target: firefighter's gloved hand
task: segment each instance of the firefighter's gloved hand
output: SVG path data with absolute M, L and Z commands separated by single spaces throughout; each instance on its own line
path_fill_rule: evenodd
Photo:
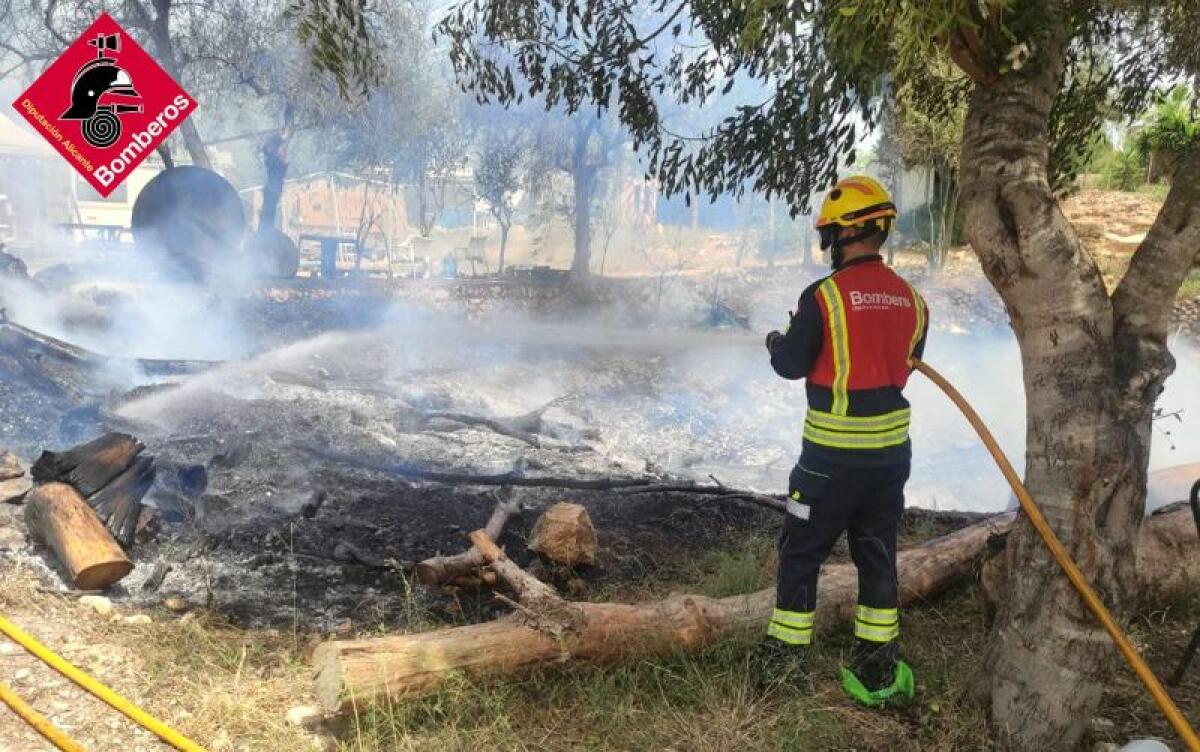
M 780 332 L 776 330 L 773 330 L 767 334 L 765 342 L 769 352 L 773 347 L 776 341 L 783 338 L 784 335 Z

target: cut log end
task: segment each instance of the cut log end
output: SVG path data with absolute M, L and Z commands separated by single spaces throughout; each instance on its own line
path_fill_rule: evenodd
M 342 691 L 346 684 L 344 680 L 344 671 L 336 649 L 328 642 L 317 647 L 313 656 L 313 662 L 316 669 L 315 686 L 315 693 L 319 703 L 326 712 L 331 713 L 341 712 L 349 699 L 342 695 Z
M 104 562 L 86 567 L 76 574 L 74 580 L 74 587 L 80 590 L 103 590 L 127 576 L 135 568 L 131 561 L 118 561 Z
M 571 567 L 583 564 L 591 565 L 595 563 L 598 550 L 597 533 L 585 507 L 574 503 L 557 503 L 551 507 L 537 520 L 531 533 L 528 548 L 558 563 Z

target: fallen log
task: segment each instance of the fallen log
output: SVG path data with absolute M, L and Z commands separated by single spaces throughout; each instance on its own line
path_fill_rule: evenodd
M 774 606 L 774 588 L 746 595 L 717 599 L 696 595 L 675 595 L 663 601 L 640 604 L 566 602 L 579 618 L 556 635 L 523 612 L 491 622 L 408 635 L 324 643 L 314 652 L 317 697 L 328 712 L 345 712 L 377 698 L 418 696 L 430 692 L 457 672 L 473 677 L 520 675 L 569 661 L 604 663 L 699 649 L 742 631 L 762 627 Z M 972 572 L 990 537 L 1007 531 L 1014 517 L 1012 513 L 992 518 L 899 554 L 900 600 L 905 605 L 927 599 Z M 856 598 L 857 572 L 851 563 L 826 566 L 821 580 L 818 618 L 823 621 L 849 618 Z M 506 580 L 505 570 L 496 572 Z
M 65 483 L 49 483 L 35 488 L 27 495 L 25 503 L 25 520 L 31 536 L 50 547 L 71 576 L 73 586 L 80 590 L 103 590 L 129 574 L 133 567 L 119 546 L 76 490 Z
M 456 582 L 469 583 L 473 577 L 478 577 L 483 582 L 480 568 L 486 565 L 486 560 L 477 548 L 473 547 L 457 555 L 432 557 L 417 564 L 416 571 L 419 581 L 428 586 L 448 584 Z M 502 494 L 497 500 L 495 507 L 484 528 L 485 534 L 494 541 L 499 539 L 505 526 L 510 518 L 520 514 L 522 507 L 520 501 Z

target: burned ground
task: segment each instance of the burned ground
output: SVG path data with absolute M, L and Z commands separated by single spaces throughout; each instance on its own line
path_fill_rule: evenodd
M 765 418 L 783 411 L 798 425 L 803 407 L 786 382 L 747 377 L 739 363 L 757 352 L 759 338 L 734 329 L 704 328 L 708 280 L 680 281 L 670 299 L 656 303 L 665 325 L 629 329 L 648 312 L 647 293 L 637 282 L 606 282 L 588 293 L 540 286 L 527 294 L 516 285 L 474 285 L 466 293 L 440 285 L 358 283 L 338 289 L 300 282 L 257 289 L 235 307 L 257 355 L 235 363 L 179 365 L 193 374 L 137 375 L 141 385 L 117 390 L 102 358 L 51 346 L 26 358 L 29 341 L 12 334 L 3 351 L 12 372 L 5 382 L 4 439 L 27 459 L 111 427 L 135 433 L 163 468 L 204 468 L 205 487 L 184 494 L 164 471 L 147 498 L 161 518 L 133 549 L 136 569 L 118 590 L 133 604 L 154 605 L 169 593 L 217 610 L 239 624 L 327 631 L 402 626 L 414 592 L 403 585 L 414 563 L 432 555 L 459 552 L 492 510 L 492 488 L 419 482 L 312 456 L 314 446 L 373 462 L 400 462 L 425 469 L 587 478 L 709 479 L 778 492 L 774 482 L 789 466 L 791 423 Z M 530 561 L 524 542 L 539 509 L 559 500 L 579 501 L 589 509 L 600 536 L 600 561 L 581 578 L 593 589 L 674 577 L 698 557 L 749 536 L 773 536 L 776 514 L 748 502 L 684 494 L 522 488 L 519 495 L 530 510 L 511 523 L 501 541 L 521 564 Z M 755 319 L 783 307 L 800 283 L 789 272 L 724 279 L 722 300 L 737 300 L 741 286 L 762 291 L 738 304 Z M 532 441 L 454 419 L 453 415 L 512 418 L 560 398 L 545 414 Z M 426 593 L 451 620 L 492 607 L 484 593 Z M 940 307 L 971 304 L 971 318 L 998 314 L 949 291 Z M 142 585 L 162 563 L 172 567 L 158 591 L 145 591 Z M 46 572 L 42 552 L 24 548 L 9 554 Z M 913 529 L 929 530 L 929 520 L 916 513 Z

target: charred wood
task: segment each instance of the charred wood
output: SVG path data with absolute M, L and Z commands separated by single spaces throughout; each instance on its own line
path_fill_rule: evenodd
M 786 507 L 782 499 L 723 486 L 692 483 L 664 483 L 652 478 L 597 478 L 593 479 L 545 476 L 541 477 L 527 477 L 515 471 L 491 475 L 427 470 L 415 466 L 372 459 L 300 443 L 296 448 L 320 459 L 405 478 L 450 484 L 560 488 L 578 490 L 606 490 L 633 493 L 680 493 L 744 499 L 781 512 Z
M 162 376 L 185 375 L 200 372 L 221 364 L 217 361 L 166 359 L 134 359 L 114 358 L 87 350 L 51 336 L 23 326 L 7 319 L 0 319 L 0 347 L 40 354 L 44 358 L 48 357 L 57 362 L 75 367 L 93 368 L 113 364 L 128 363 L 135 366 L 148 376 Z M 74 384 L 79 391 L 88 391 L 86 384 Z
M 150 593 L 156 592 L 160 590 L 165 579 L 172 569 L 172 565 L 164 561 L 160 561 L 155 566 L 151 574 L 143 584 L 141 589 L 145 592 Z
M 564 395 L 553 400 L 530 412 L 516 416 L 504 418 L 494 418 L 455 412 L 429 412 L 423 416 L 426 421 L 440 419 L 452 421 L 472 426 L 483 426 L 499 434 L 517 439 L 535 448 L 559 448 L 571 450 L 578 450 L 582 448 L 568 446 L 562 447 L 552 444 L 547 444 L 541 436 L 552 434 L 544 420 L 544 413 L 551 408 L 573 399 L 575 395 Z
M 88 502 L 109 531 L 126 549 L 133 544 L 143 506 L 141 501 L 154 482 L 155 476 L 154 458 L 149 456 L 139 456 L 127 469 L 96 493 L 88 498 Z
M 128 468 L 145 446 L 129 434 L 109 433 L 87 443 L 62 452 L 44 451 L 32 467 L 31 474 L 34 480 L 40 483 L 61 482 L 71 484 L 82 496 L 91 497 Z

